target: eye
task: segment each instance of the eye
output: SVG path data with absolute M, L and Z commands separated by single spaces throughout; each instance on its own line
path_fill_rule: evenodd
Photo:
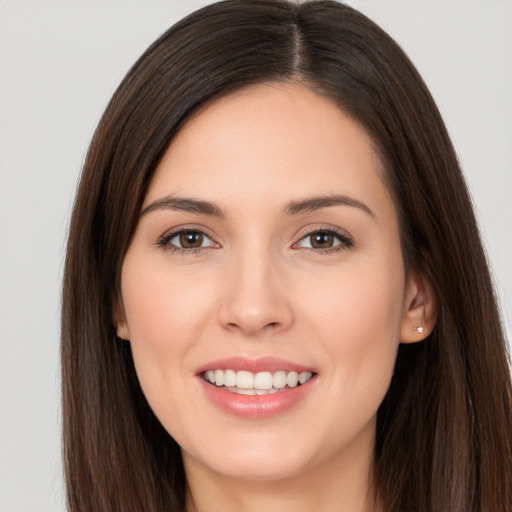
M 321 229 L 310 232 L 301 238 L 295 245 L 295 247 L 321 251 L 326 251 L 346 248 L 352 246 L 352 240 L 346 235 L 333 230 Z
M 174 232 L 164 236 L 158 243 L 160 245 L 168 249 L 180 250 L 184 252 L 201 250 L 201 249 L 209 247 L 216 247 L 217 245 L 213 240 L 200 230 L 188 229 L 182 229 L 182 230 Z

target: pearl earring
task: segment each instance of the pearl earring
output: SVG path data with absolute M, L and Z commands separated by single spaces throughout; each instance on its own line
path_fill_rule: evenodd
M 414 325 L 413 330 L 418 333 L 423 333 L 424 330 L 423 326 L 415 326 Z

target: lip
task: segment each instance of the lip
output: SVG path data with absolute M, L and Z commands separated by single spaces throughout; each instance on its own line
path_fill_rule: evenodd
M 300 403 L 314 389 L 319 375 L 312 368 L 274 357 L 263 357 L 255 359 L 240 356 L 222 359 L 210 362 L 197 369 L 196 377 L 207 399 L 216 407 L 222 411 L 240 418 L 253 419 L 260 419 L 272 417 L 285 412 Z M 244 395 L 228 391 L 213 385 L 203 379 L 203 372 L 216 369 L 231 369 L 237 371 L 245 370 L 254 373 L 265 371 L 295 371 L 299 372 L 308 371 L 313 373 L 312 378 L 306 383 L 293 388 L 288 388 L 272 394 L 260 395 Z
M 212 361 L 203 365 L 196 370 L 196 374 L 200 375 L 206 371 L 211 370 L 224 369 L 230 369 L 236 371 L 248 371 L 252 373 L 256 373 L 266 371 L 273 372 L 281 370 L 289 372 L 290 371 L 318 373 L 312 368 L 286 360 L 269 356 L 253 358 L 242 356 L 235 356 Z

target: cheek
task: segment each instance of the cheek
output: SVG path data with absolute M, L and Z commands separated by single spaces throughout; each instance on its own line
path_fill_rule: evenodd
M 318 351 L 320 356 L 329 357 L 329 366 L 336 375 L 332 377 L 343 381 L 343 387 L 361 391 L 363 387 L 375 386 L 377 393 L 383 396 L 391 378 L 399 342 L 403 305 L 404 275 L 400 259 L 397 264 L 388 261 L 383 265 L 362 265 L 347 271 L 332 274 L 323 287 L 309 287 L 308 293 L 304 293 L 301 302 L 308 305 L 303 315 L 308 315 L 314 328 L 314 334 L 318 339 Z
M 385 272 L 377 267 L 359 267 L 348 272 L 333 273 L 321 291 L 315 287 L 310 287 L 301 300 L 309 305 L 303 310 L 303 316 L 310 319 L 308 333 L 315 341 L 317 358 L 322 361 L 322 379 L 329 391 L 326 398 L 332 406 L 318 412 L 318 427 L 329 441 L 325 452 L 335 451 L 365 430 L 365 426 L 373 424 L 379 407 L 387 392 L 393 373 L 399 343 L 400 327 L 402 313 L 404 277 L 401 265 L 387 267 Z
M 131 258 L 127 255 L 123 268 L 122 290 L 123 302 L 130 333 L 131 339 L 144 339 L 145 343 L 154 344 L 157 349 L 161 343 L 161 350 L 169 346 L 169 341 L 185 342 L 188 336 L 184 334 L 189 333 L 203 321 L 205 313 L 214 302 L 211 282 L 197 274 L 193 275 L 180 269 L 171 271 L 170 267 L 158 261 L 154 264 L 150 262 L 143 265 L 136 265 L 136 258 Z
M 161 263 L 138 265 L 136 258 L 128 253 L 123 266 L 122 287 L 123 304 L 128 324 L 130 342 L 135 365 L 142 388 L 150 401 L 158 400 L 158 396 L 168 396 L 169 390 L 181 385 L 183 377 L 193 373 L 192 363 L 188 364 L 194 345 L 206 330 L 204 326 L 211 316 L 211 307 L 214 303 L 210 281 L 188 275 L 184 272 L 169 272 L 169 267 Z
M 327 331 L 335 330 L 335 325 L 343 325 L 345 330 L 357 332 L 365 326 L 381 330 L 399 326 L 401 318 L 405 280 L 403 269 L 400 263 L 395 264 L 391 262 L 378 263 L 371 262 L 367 265 L 355 265 L 345 268 L 335 268 L 320 275 L 312 275 L 310 279 L 304 281 L 304 285 L 301 290 L 297 291 L 302 296 L 296 300 L 296 305 L 306 304 L 311 313 L 320 320 L 323 316 L 322 323 Z

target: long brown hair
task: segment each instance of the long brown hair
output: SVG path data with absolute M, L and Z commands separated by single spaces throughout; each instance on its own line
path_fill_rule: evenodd
M 119 290 L 121 265 L 135 227 L 146 190 L 162 154 L 191 114 L 207 102 L 250 84 L 280 81 L 299 81 L 337 102 L 338 106 L 364 126 L 373 139 L 386 166 L 388 183 L 400 214 L 403 249 L 406 262 L 419 268 L 434 287 L 438 306 L 438 323 L 433 333 L 422 343 L 400 346 L 391 387 L 378 412 L 373 479 L 374 496 L 387 512 L 492 511 L 512 510 L 511 388 L 505 341 L 491 281 L 469 195 L 443 121 L 421 77 L 395 42 L 370 20 L 350 7 L 328 0 L 296 4 L 281 0 L 228 0 L 202 8 L 170 28 L 134 64 L 112 98 L 91 141 L 73 211 L 64 276 L 62 318 L 63 440 L 69 511 L 159 512 L 183 510 L 186 482 L 178 444 L 163 429 L 146 402 L 135 373 L 129 344 L 117 338 L 113 322 L 113 301 Z

